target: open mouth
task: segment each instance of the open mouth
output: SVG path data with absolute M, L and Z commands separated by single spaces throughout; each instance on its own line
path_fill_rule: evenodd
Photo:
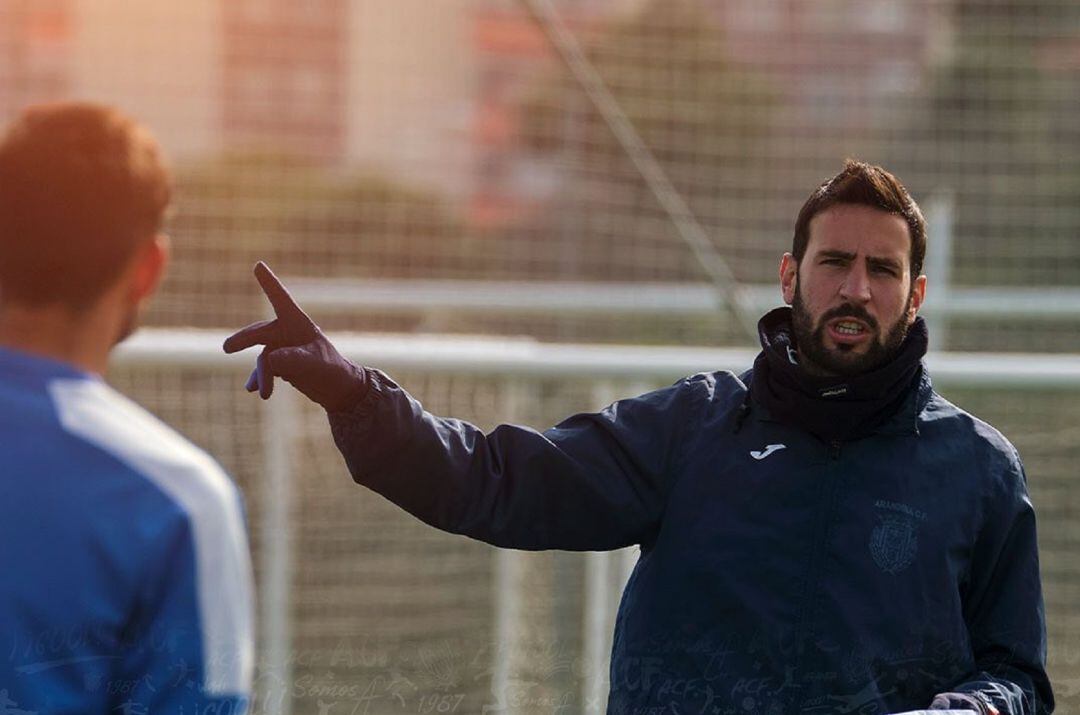
M 830 334 L 837 343 L 846 344 L 853 344 L 861 342 L 869 337 L 871 334 L 870 328 L 864 322 L 851 318 L 842 318 L 830 322 L 828 325 Z
M 864 325 L 854 321 L 843 320 L 835 323 L 833 327 L 838 332 L 845 335 L 858 335 L 865 331 Z

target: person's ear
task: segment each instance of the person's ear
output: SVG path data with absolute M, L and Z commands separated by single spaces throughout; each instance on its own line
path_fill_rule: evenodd
M 914 280 L 912 287 L 912 292 L 908 316 L 908 323 L 912 322 L 925 299 L 926 288 L 927 284 L 927 276 L 921 275 Z
M 134 303 L 140 303 L 146 300 L 155 292 L 163 277 L 170 258 L 170 242 L 167 235 L 159 233 L 153 239 L 142 246 L 136 257 L 131 284 L 131 295 Z
M 783 255 L 780 265 L 779 274 L 782 295 L 785 303 L 790 306 L 793 302 L 797 288 L 798 272 L 798 263 L 793 254 L 788 252 Z

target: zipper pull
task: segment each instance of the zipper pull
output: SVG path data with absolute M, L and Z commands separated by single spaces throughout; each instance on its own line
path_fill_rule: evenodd
M 830 443 L 829 454 L 830 458 L 835 460 L 839 457 L 842 445 L 841 441 L 835 440 Z

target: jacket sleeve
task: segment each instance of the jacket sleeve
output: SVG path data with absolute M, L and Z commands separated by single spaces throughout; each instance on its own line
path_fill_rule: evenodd
M 464 421 L 434 416 L 382 372 L 368 368 L 370 388 L 354 409 L 329 415 L 333 436 L 355 481 L 370 488 L 430 525 L 503 547 L 525 549 L 608 550 L 646 541 L 658 527 L 671 477 L 678 471 L 697 411 L 705 401 L 697 378 L 685 378 L 668 387 L 614 403 L 597 413 L 578 413 L 542 433 L 527 427 L 504 424 L 487 433 Z
M 961 694 L 976 699 L 987 713 L 997 712 L 1001 715 L 1041 715 L 1053 712 L 1054 698 L 1046 670 L 1047 641 L 1037 545 L 1035 512 L 1026 488 L 1026 478 L 1018 456 L 1013 452 L 1011 462 L 993 504 L 987 507 L 982 529 L 972 556 L 971 573 L 964 599 L 964 614 L 976 663 L 976 671 L 967 675 L 945 695 Z

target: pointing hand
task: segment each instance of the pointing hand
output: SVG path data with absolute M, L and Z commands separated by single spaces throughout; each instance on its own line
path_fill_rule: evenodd
M 245 387 L 250 392 L 258 391 L 262 399 L 268 399 L 273 391 L 275 376 L 283 378 L 310 399 L 332 412 L 348 409 L 363 395 L 366 387 L 365 371 L 342 356 L 312 320 L 296 303 L 283 285 L 264 262 L 259 261 L 254 268 L 254 274 L 275 312 L 275 319 L 252 324 L 238 331 L 225 340 L 223 348 L 226 353 L 233 353 L 257 345 L 264 345 Z

